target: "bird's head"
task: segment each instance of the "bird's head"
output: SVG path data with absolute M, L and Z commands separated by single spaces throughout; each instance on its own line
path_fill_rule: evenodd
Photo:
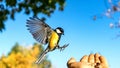
M 58 27 L 55 29 L 56 33 L 57 33 L 61 35 L 64 35 L 64 31 L 63 28 L 59 27 Z

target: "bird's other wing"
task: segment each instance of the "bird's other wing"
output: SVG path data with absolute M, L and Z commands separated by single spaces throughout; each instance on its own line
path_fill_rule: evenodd
M 40 19 L 36 17 L 30 17 L 29 21 L 28 19 L 27 21 L 27 25 L 28 29 L 33 36 L 35 40 L 41 43 L 42 44 L 47 44 L 49 39 L 49 37 L 52 31 L 51 27 Z

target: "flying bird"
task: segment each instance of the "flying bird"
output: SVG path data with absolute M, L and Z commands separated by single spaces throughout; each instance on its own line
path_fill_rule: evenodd
M 64 31 L 63 28 L 59 27 L 55 28 L 57 29 L 52 29 L 49 25 L 42 20 L 37 17 L 30 17 L 27 21 L 27 26 L 30 33 L 32 34 L 33 38 L 41 44 L 45 45 L 48 44 L 47 48 L 42 52 L 38 58 L 35 63 L 38 64 L 40 64 L 48 52 L 50 52 L 56 49 L 60 49 L 60 51 L 65 49 L 69 44 L 66 44 L 62 46 L 59 46 L 59 42 L 62 34 L 63 35 L 64 35 Z

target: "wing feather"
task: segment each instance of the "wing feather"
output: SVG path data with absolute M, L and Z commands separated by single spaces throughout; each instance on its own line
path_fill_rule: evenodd
M 32 18 L 31 16 L 29 20 L 27 20 L 27 25 L 25 25 L 29 28 L 28 29 L 33 36 L 35 40 L 41 43 L 42 44 L 47 44 L 47 42 L 52 31 L 51 27 L 40 19 L 36 17 L 34 17 Z

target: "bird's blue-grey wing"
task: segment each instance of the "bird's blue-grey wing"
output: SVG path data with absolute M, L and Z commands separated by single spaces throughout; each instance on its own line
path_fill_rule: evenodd
M 27 25 L 28 29 L 33 36 L 35 40 L 41 43 L 42 44 L 47 44 L 49 36 L 52 30 L 51 27 L 40 19 L 36 17 L 31 18 L 33 17 L 31 17 L 28 21 L 27 19 Z

